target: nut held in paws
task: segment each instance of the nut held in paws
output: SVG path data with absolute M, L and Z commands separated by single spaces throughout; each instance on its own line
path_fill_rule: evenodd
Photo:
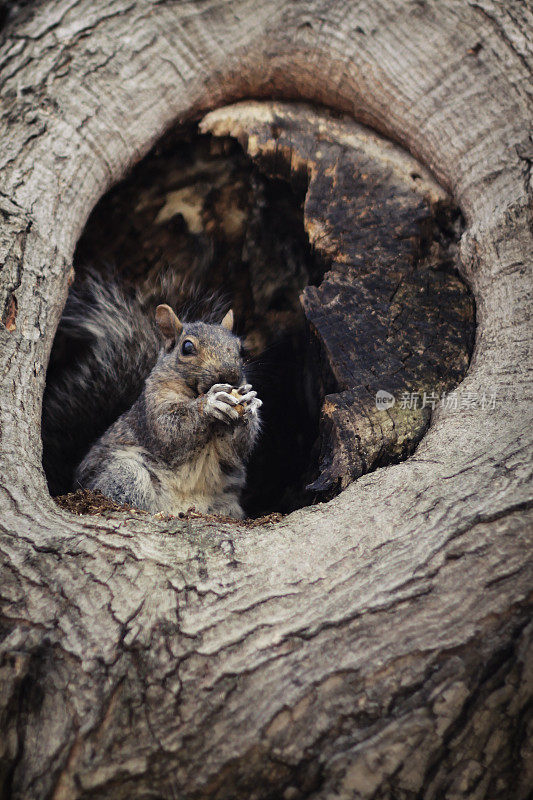
M 234 408 L 238 413 L 238 414 L 242 416 L 245 412 L 245 408 L 243 404 L 238 404 L 234 406 Z M 242 396 L 237 388 L 233 388 L 230 393 L 232 396 L 238 399 Z

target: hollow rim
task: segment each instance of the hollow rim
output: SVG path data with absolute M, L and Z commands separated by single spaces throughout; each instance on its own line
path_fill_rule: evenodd
M 44 369 L 67 285 L 68 269 L 77 238 L 94 203 L 157 138 L 161 131 L 177 120 L 197 117 L 200 110 L 215 107 L 238 96 L 273 94 L 286 97 L 298 96 L 348 110 L 410 147 L 453 191 L 469 222 L 462 248 L 464 270 L 472 283 L 480 313 L 477 347 L 463 390 L 483 392 L 486 386 L 507 398 L 511 389 L 504 367 L 515 360 L 514 339 L 526 317 L 521 285 L 528 235 L 518 242 L 505 241 L 510 225 L 526 226 L 527 195 L 518 147 L 524 136 L 522 97 L 516 81 L 522 66 L 518 60 L 508 74 L 463 67 L 463 95 L 475 81 L 480 102 L 461 107 L 462 119 L 453 104 L 435 113 L 441 103 L 437 86 L 426 92 L 435 74 L 445 75 L 448 64 L 413 63 L 419 84 L 406 82 L 402 59 L 415 60 L 412 50 L 400 53 L 396 64 L 375 62 L 373 69 L 362 70 L 362 57 L 351 40 L 342 54 L 333 47 L 328 26 L 314 38 L 311 82 L 307 34 L 301 35 L 295 7 L 267 3 L 252 30 L 235 17 L 225 35 L 226 49 L 176 81 L 175 70 L 181 67 L 179 53 L 166 69 L 168 38 L 155 43 L 150 58 L 160 60 L 161 70 L 147 72 L 145 51 L 127 54 L 143 75 L 143 86 L 123 80 L 124 56 L 106 66 L 100 92 L 93 89 L 79 102 L 70 95 L 69 78 L 57 82 L 41 104 L 47 123 L 29 147 L 33 163 L 51 169 L 45 180 L 40 169 L 28 170 L 25 180 L 16 182 L 18 158 L 4 170 L 3 193 L 15 201 L 15 237 L 26 231 L 17 296 L 19 323 L 17 334 L 8 338 L 7 359 L 20 333 L 29 350 L 19 354 L 20 369 L 37 363 L 38 379 L 25 389 L 24 413 L 8 421 L 20 433 L 20 446 L 32 455 L 33 466 L 25 468 L 22 482 L 39 488 L 33 494 L 40 507 L 43 490 L 36 437 L 26 433 L 35 423 L 43 387 Z M 468 448 L 471 463 L 482 458 L 491 439 L 491 461 L 497 461 L 500 442 L 502 455 L 518 420 L 514 409 L 527 398 L 517 397 L 501 408 L 493 438 L 487 433 L 488 416 L 479 409 L 466 409 L 463 414 L 439 413 L 422 447 L 411 461 L 361 480 L 330 510 L 333 514 L 341 502 L 357 508 L 359 520 L 374 516 L 380 496 L 394 496 L 393 502 L 409 505 L 409 484 L 421 484 L 445 502 L 467 501 L 451 480 L 458 454 Z M 30 63 L 16 72 L 19 84 L 46 46 L 61 52 L 66 44 L 61 32 L 69 19 L 68 4 L 57 4 L 63 11 L 54 46 L 51 33 L 32 38 L 47 14 L 37 12 L 16 36 L 27 35 Z M 8 35 L 2 49 L 5 92 L 9 102 L 26 106 L 36 101 L 13 98 L 14 79 L 9 68 L 14 41 Z M 465 131 L 481 129 L 486 137 L 493 124 L 499 138 L 491 137 L 492 158 L 489 163 Z M 31 302 L 35 279 L 43 263 L 50 265 L 45 274 L 53 302 Z M 501 330 L 499 310 L 503 293 L 512 301 L 515 331 Z M 26 139 L 30 124 L 22 119 L 6 137 L 15 148 Z M 401 28 L 410 23 L 408 12 L 385 31 L 401 49 Z M 134 27 L 144 5 L 139 2 L 123 12 Z M 160 8 L 152 19 L 156 27 L 173 18 L 168 8 Z M 474 516 L 491 504 L 485 475 L 481 504 Z M 170 38 L 178 46 L 182 31 L 174 18 Z M 90 44 L 79 47 L 79 61 L 92 58 Z M 502 370 L 491 359 L 487 345 L 504 361 Z M 215 20 L 211 34 L 216 35 L 228 20 Z M 442 26 L 442 50 L 446 49 L 446 25 Z M 228 49 L 233 33 L 240 47 Z M 348 21 L 339 24 L 340 30 L 350 31 Z M 82 174 L 86 180 L 81 192 L 79 180 Z M 470 39 L 464 35 L 465 53 Z M 27 164 L 28 153 L 18 159 Z M 86 114 L 92 103 L 93 117 Z

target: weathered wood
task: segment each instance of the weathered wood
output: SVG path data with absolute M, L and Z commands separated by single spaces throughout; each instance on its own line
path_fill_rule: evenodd
M 318 340 L 308 360 L 309 383 L 321 412 L 319 472 L 309 489 L 329 498 L 365 472 L 410 454 L 428 427 L 432 409 L 464 376 L 473 344 L 474 310 L 466 288 L 454 268 L 453 218 L 460 222 L 449 197 L 414 159 L 365 128 L 291 105 L 257 106 L 246 104 L 211 113 L 200 128 L 237 137 L 258 163 L 275 176 L 308 184 L 303 217 L 312 245 L 329 269 L 318 287 L 307 286 L 302 295 L 303 308 L 313 336 Z M 377 391 L 387 391 L 397 402 L 387 409 L 376 407 Z
M 522 2 L 306 2 L 158 3 L 124 0 L 103 4 L 49 0 L 15 29 L 4 31 L 0 52 L 0 202 L 0 310 L 11 326 L 0 330 L 0 537 L 2 616 L 0 695 L 2 792 L 12 798 L 283 797 L 526 798 L 531 786 L 531 342 L 530 115 L 531 11 Z M 439 409 L 414 456 L 360 478 L 332 501 L 295 512 L 276 525 L 248 529 L 195 520 L 152 520 L 138 514 L 77 518 L 57 508 L 47 494 L 40 464 L 39 419 L 45 369 L 68 281 L 74 249 L 92 206 L 150 147 L 167 127 L 238 99 L 271 96 L 304 99 L 343 111 L 400 143 L 427 166 L 457 201 L 467 224 L 460 245 L 462 269 L 475 294 L 478 326 L 473 358 L 461 389 L 475 394 L 496 391 L 495 413 L 476 405 Z

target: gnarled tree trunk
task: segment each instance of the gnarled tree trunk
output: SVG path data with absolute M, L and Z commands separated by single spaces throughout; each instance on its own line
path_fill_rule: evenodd
M 0 657 L 0 783 L 5 798 L 323 798 L 425 797 L 523 798 L 532 789 L 531 652 L 531 260 L 531 14 L 524 3 L 380 0 L 376 2 L 185 2 L 50 0 L 21 11 L 4 33 L 0 49 L 0 289 L 1 295 L 0 482 L 1 628 Z M 247 527 L 199 519 L 157 520 L 133 514 L 78 518 L 59 509 L 49 496 L 41 467 L 40 412 L 48 357 L 66 293 L 76 243 L 95 201 L 169 128 L 236 100 L 268 97 L 319 103 L 366 124 L 410 150 L 455 198 L 467 222 L 461 242 L 461 267 L 475 294 L 478 323 L 474 355 L 461 389 L 471 400 L 462 406 L 439 408 L 414 457 L 361 477 L 333 500 L 292 513 L 277 524 Z M 496 396 L 494 410 L 475 401 L 484 394 Z

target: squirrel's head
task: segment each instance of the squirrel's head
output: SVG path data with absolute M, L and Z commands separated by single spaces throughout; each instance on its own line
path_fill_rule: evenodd
M 241 340 L 232 332 L 234 320 L 231 309 L 224 317 L 219 325 L 200 322 L 182 323 L 170 307 L 166 304 L 156 307 L 156 322 L 163 339 L 164 346 L 163 363 L 166 368 L 178 373 L 181 380 L 197 395 L 204 394 L 215 383 L 226 383 L 238 387 L 244 382 Z

